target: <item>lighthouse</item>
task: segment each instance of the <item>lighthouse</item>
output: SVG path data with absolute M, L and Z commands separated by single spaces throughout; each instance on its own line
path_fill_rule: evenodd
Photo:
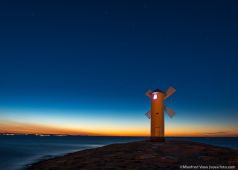
M 163 92 L 157 89 L 152 93 L 151 102 L 151 140 L 154 141 L 164 141 L 164 105 L 163 107 L 164 96 L 165 96 Z
M 153 90 L 155 91 L 148 90 L 146 93 L 146 95 L 150 98 L 151 102 L 151 107 L 150 111 L 146 113 L 147 117 L 150 118 L 151 126 L 150 133 L 151 131 L 151 141 L 163 142 L 164 140 L 164 110 L 167 112 L 170 117 L 173 117 L 175 114 L 175 112 L 171 109 L 165 106 L 163 101 L 173 94 L 176 90 L 175 88 L 171 87 L 165 92 L 164 92 L 159 89 Z

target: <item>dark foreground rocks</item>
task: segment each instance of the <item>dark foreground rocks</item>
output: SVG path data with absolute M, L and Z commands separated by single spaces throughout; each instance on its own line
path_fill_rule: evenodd
M 167 141 L 164 143 L 149 142 L 146 141 L 142 142 L 136 142 L 120 144 L 114 144 L 94 149 L 89 149 L 69 154 L 64 156 L 43 161 L 32 165 L 28 170 L 110 170 L 148 170 L 152 169 L 156 170 L 161 169 L 163 170 L 168 169 L 229 169 L 238 169 L 238 151 L 226 148 L 219 147 L 198 143 L 186 141 Z

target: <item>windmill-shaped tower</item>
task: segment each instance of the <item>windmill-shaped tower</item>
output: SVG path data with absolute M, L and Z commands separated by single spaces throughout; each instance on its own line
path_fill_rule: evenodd
M 150 97 L 151 103 L 151 109 L 146 114 L 147 117 L 151 119 L 151 141 L 159 141 L 163 142 L 164 140 L 164 108 L 170 117 L 173 117 L 175 114 L 175 112 L 171 109 L 164 105 L 164 100 L 171 96 L 174 92 L 175 94 L 176 89 L 172 87 L 169 87 L 166 92 L 164 92 L 158 89 L 154 90 L 155 91 L 149 90 L 146 92 L 146 96 Z

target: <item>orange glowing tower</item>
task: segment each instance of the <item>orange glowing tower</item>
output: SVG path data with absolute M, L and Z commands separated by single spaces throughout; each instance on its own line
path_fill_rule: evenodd
M 151 141 L 155 141 L 162 142 L 164 141 L 164 108 L 170 117 L 173 117 L 175 114 L 175 112 L 171 109 L 165 106 L 164 104 L 164 100 L 171 96 L 176 90 L 175 88 L 171 87 L 170 86 L 166 92 L 164 92 L 158 89 L 154 90 L 155 91 L 149 90 L 146 93 L 146 95 L 150 98 L 151 102 L 151 110 L 146 113 L 146 116 L 151 119 Z

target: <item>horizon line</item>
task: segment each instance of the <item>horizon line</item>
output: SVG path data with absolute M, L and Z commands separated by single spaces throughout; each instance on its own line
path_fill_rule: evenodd
M 84 135 L 77 134 L 79 135 L 73 134 L 51 134 L 35 133 L 0 133 L 0 135 L 10 136 L 17 135 L 28 136 L 26 135 L 39 136 L 43 137 L 52 136 L 73 136 L 77 137 L 75 136 L 88 137 L 141 137 L 150 138 L 150 136 L 136 136 L 120 135 L 88 135 L 82 134 Z M 238 136 L 227 136 L 229 135 L 223 136 L 210 136 L 206 135 L 202 136 L 194 136 L 190 135 L 192 136 L 165 136 L 165 138 L 168 137 L 185 137 L 183 138 L 190 137 L 205 137 L 203 138 L 210 137 L 238 137 Z

